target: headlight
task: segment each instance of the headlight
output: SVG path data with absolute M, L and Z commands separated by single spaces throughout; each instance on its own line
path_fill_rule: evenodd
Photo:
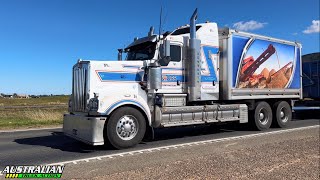
M 97 111 L 99 107 L 99 102 L 98 98 L 91 98 L 89 101 L 89 110 L 92 111 Z

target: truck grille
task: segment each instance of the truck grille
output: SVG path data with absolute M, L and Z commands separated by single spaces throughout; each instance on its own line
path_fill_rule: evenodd
M 87 110 L 88 89 L 88 64 L 82 63 L 84 62 L 78 62 L 73 68 L 73 78 L 72 97 L 72 112 L 86 112 Z

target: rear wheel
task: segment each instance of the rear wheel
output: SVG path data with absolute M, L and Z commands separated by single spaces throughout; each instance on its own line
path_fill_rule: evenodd
M 112 113 L 105 128 L 106 131 L 104 139 L 108 141 L 111 145 L 117 149 L 122 149 L 132 147 L 140 143 L 144 136 L 146 129 L 146 124 L 145 119 L 142 113 L 138 110 L 134 108 L 130 107 L 122 107 Z
M 275 127 L 279 127 L 283 128 L 287 126 L 292 119 L 292 110 L 288 102 L 284 101 L 280 101 L 274 104 L 274 110 L 273 114 L 275 115 L 275 119 L 273 120 L 273 124 Z
M 262 101 L 257 103 L 255 109 L 252 113 L 252 124 L 254 127 L 255 128 L 259 130 L 266 130 L 270 128 L 272 121 L 272 110 L 270 106 L 267 102 Z

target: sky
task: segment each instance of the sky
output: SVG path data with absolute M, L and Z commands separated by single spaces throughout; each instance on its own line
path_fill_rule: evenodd
M 172 31 L 177 27 L 188 23 L 194 9 L 198 8 L 198 23 L 208 21 L 218 23 L 219 27 L 227 27 L 287 40 L 301 42 L 303 46 L 302 55 L 319 51 L 319 0 L 267 0 L 263 1 L 251 0 L 230 0 L 226 1 L 202 0 L 191 1 L 179 0 L 172 1 L 168 0 L 124 0 L 120 1 L 102 0 L 0 0 L 0 93 L 39 94 L 70 94 L 72 78 L 71 73 L 72 67 L 78 59 L 107 60 L 117 60 L 117 48 L 122 48 L 131 43 L 135 37 L 145 37 L 152 25 L 158 33 L 160 8 L 163 7 L 163 22 L 162 31 Z

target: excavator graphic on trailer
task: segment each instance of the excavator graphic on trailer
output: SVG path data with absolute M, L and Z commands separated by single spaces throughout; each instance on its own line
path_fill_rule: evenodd
M 254 78 L 254 73 L 259 67 L 262 64 L 270 57 L 276 52 L 276 50 L 272 44 L 269 44 L 268 48 L 255 60 L 254 59 L 252 56 L 244 60 L 241 71 L 240 76 L 240 81 L 246 81 L 250 79 L 250 77 L 252 82 L 252 78 L 256 79 L 258 78 Z
M 288 67 L 288 66 L 292 65 L 292 62 L 290 62 L 288 63 L 276 72 L 272 74 L 270 74 L 270 77 L 274 77 L 280 73 L 281 73 L 281 72 L 285 74 Z
M 269 44 L 267 49 L 255 60 L 254 59 L 252 55 L 248 57 L 243 60 L 242 67 L 240 71 L 240 79 L 239 77 L 240 82 L 239 87 L 243 88 L 246 87 L 250 87 L 265 88 L 269 86 L 272 87 L 277 88 L 281 88 L 285 87 L 290 77 L 291 73 L 287 73 L 288 70 L 290 65 L 292 65 L 292 61 L 288 63 L 282 67 L 280 67 L 280 62 L 275 47 L 271 44 Z M 276 53 L 278 62 L 279 64 L 279 70 L 277 71 L 273 70 L 269 72 L 266 68 L 267 73 L 262 72 L 258 74 L 255 74 L 256 70 L 274 54 L 275 53 Z M 280 74 L 284 76 L 286 78 L 279 78 L 282 80 L 276 80 L 277 78 L 275 77 L 280 77 Z
M 290 62 L 281 68 L 276 72 L 269 75 L 270 76 L 267 81 L 269 87 L 276 88 L 282 88 L 286 87 L 287 84 L 290 78 L 292 71 L 292 62 Z

